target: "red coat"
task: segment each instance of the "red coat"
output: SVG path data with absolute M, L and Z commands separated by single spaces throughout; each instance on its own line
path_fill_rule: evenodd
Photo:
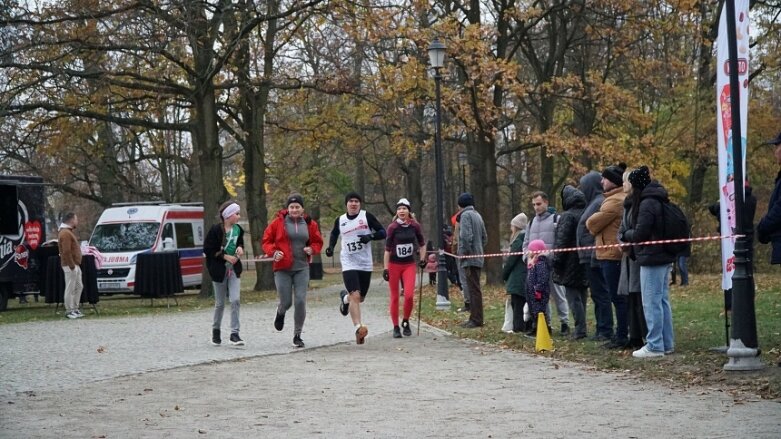
M 262 240 L 263 253 L 272 258 L 276 251 L 282 251 L 284 255 L 281 260 L 273 262 L 273 271 L 286 270 L 293 266 L 293 261 L 292 248 L 285 227 L 284 221 L 288 213 L 286 209 L 282 209 L 277 213 L 277 217 L 271 222 L 265 231 Z M 323 244 L 323 240 L 317 222 L 307 215 L 303 216 L 309 232 L 309 240 L 306 244 L 313 249 L 312 255 L 320 254 Z M 311 254 L 308 261 L 311 263 Z

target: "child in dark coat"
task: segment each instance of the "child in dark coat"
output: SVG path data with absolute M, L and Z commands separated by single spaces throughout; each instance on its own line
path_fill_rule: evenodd
M 536 334 L 536 329 L 539 312 L 544 314 L 549 333 L 551 329 L 550 324 L 550 317 L 548 314 L 548 304 L 550 296 L 550 283 L 551 269 L 549 257 L 543 252 L 547 249 L 543 240 L 534 240 L 529 243 L 528 252 L 535 252 L 528 255 L 528 270 L 526 286 L 527 292 L 527 301 L 529 306 L 533 324 L 534 325 L 530 335 Z

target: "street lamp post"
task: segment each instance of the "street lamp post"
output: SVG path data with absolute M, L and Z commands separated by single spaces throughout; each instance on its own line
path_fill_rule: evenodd
M 437 39 L 433 39 L 428 50 L 430 64 L 434 71 L 436 104 L 435 113 L 435 138 L 436 186 L 436 229 L 439 239 L 437 279 L 437 292 L 436 305 L 438 309 L 450 309 L 450 304 L 447 284 L 446 265 L 444 250 L 445 246 L 444 237 L 444 170 L 441 135 L 441 92 L 440 88 L 441 78 L 440 71 L 444 64 L 446 46 Z
M 465 172 L 466 166 L 468 162 L 468 155 L 464 152 L 459 152 L 458 157 L 458 161 L 461 168 L 462 183 L 461 190 L 462 193 L 466 192 L 466 185 L 465 180 L 466 182 Z
M 728 371 L 738 371 L 757 370 L 763 367 L 759 359 L 760 352 L 758 344 L 756 325 L 756 316 L 754 304 L 755 292 L 752 261 L 746 257 L 748 252 L 743 219 L 745 213 L 744 187 L 742 139 L 740 111 L 740 84 L 738 59 L 735 0 L 726 0 L 726 11 L 728 43 L 731 103 L 732 151 L 734 159 L 735 203 L 735 214 L 736 232 L 740 237 L 736 240 L 734 249 L 735 265 L 732 279 L 733 283 L 732 310 L 733 321 L 729 347 L 727 351 L 728 361 L 722 368 Z

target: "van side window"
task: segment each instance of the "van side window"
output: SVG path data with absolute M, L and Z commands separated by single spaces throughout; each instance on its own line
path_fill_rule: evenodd
M 162 237 L 162 239 L 169 238 L 174 239 L 174 235 L 173 226 L 171 223 L 166 223 L 163 228 Z
M 191 248 L 195 247 L 195 243 L 193 229 L 193 225 L 190 223 L 177 223 L 173 226 L 175 226 L 177 240 L 177 248 Z

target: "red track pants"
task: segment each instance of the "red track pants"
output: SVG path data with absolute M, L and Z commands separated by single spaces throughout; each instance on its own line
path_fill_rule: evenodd
M 399 326 L 399 283 L 402 283 L 404 290 L 404 309 L 403 314 L 405 320 L 408 320 L 412 312 L 415 290 L 415 279 L 417 268 L 416 263 L 401 264 L 389 262 L 389 268 L 390 306 L 389 305 L 391 319 L 394 326 Z

